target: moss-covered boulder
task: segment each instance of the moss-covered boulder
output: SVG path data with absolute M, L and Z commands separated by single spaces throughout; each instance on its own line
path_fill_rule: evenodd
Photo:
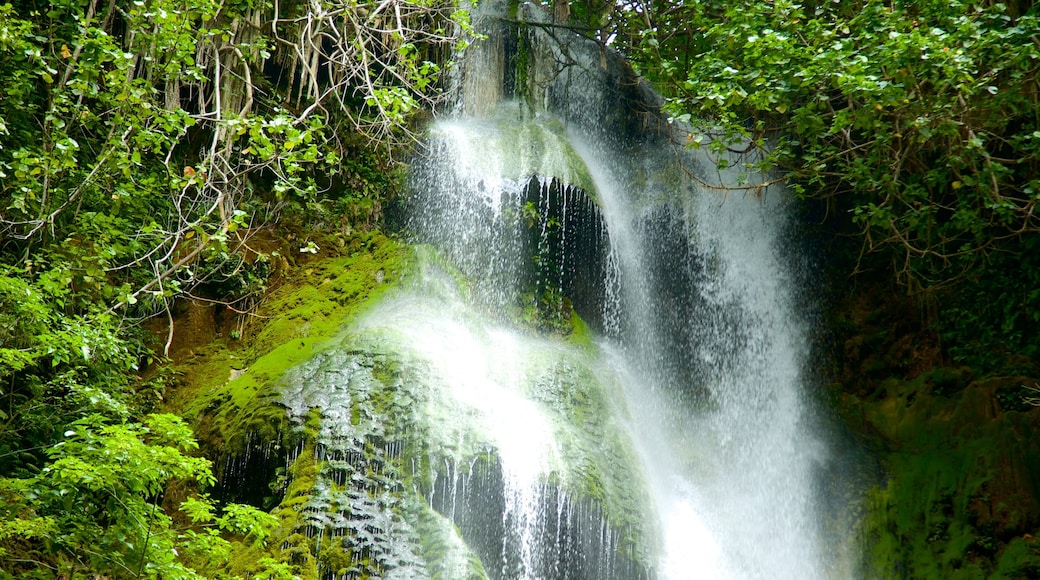
M 654 542 L 644 503 L 646 496 L 610 390 L 618 387 L 599 365 L 585 325 L 571 312 L 571 328 L 544 334 L 518 317 L 512 327 L 467 305 L 468 282 L 432 251 L 410 247 L 373 233 L 346 242 L 340 255 L 303 264 L 267 301 L 242 336 L 222 338 L 194 350 L 183 365 L 185 390 L 195 396 L 183 403 L 220 470 L 220 496 L 268 508 L 282 523 L 268 550 L 306 579 L 325 576 L 382 577 L 392 574 L 449 579 L 487 578 L 486 570 L 523 570 L 540 575 L 552 566 L 568 565 L 574 578 L 648 577 Z M 489 377 L 473 379 L 465 361 L 448 361 L 466 340 L 514 349 L 509 365 L 494 347 L 468 367 L 484 365 Z M 516 425 L 531 436 L 521 440 L 503 438 L 501 424 L 523 408 L 530 423 Z M 518 476 L 517 458 L 538 462 L 537 469 Z M 472 387 L 498 389 L 498 393 L 463 391 Z
M 329 346 L 333 339 L 343 333 L 349 320 L 368 307 L 413 269 L 414 257 L 410 247 L 374 231 L 341 240 L 342 247 L 330 251 L 330 256 L 300 263 L 257 310 L 247 315 L 241 332 L 216 337 L 214 341 L 196 346 L 178 362 L 180 407 L 183 414 L 198 421 L 198 431 L 204 443 L 225 453 L 244 452 L 249 436 L 269 441 L 279 439 L 285 423 L 284 412 L 277 406 L 278 394 L 271 389 L 288 369 L 309 359 Z

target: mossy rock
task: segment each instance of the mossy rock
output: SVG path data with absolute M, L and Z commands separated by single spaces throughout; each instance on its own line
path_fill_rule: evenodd
M 465 464 L 478 459 L 491 472 L 499 468 L 497 453 L 477 437 L 467 447 L 439 450 L 429 437 L 437 421 L 422 415 L 438 395 L 425 384 L 426 363 L 401 351 L 393 332 L 364 324 L 376 307 L 395 309 L 393 296 L 442 292 L 464 303 L 468 282 L 429 248 L 411 248 L 376 234 L 346 246 L 346 254 L 307 263 L 274 292 L 259 312 L 264 324 L 249 327 L 232 350 L 224 340 L 197 350 L 185 378 L 194 381 L 195 400 L 186 403 L 208 450 L 218 456 L 225 484 L 222 498 L 261 506 L 280 518 L 281 530 L 270 540 L 271 552 L 303 578 L 318 578 L 327 573 L 377 577 L 391 570 L 421 569 L 437 578 L 487 578 L 482 561 L 445 516 L 429 509 L 435 469 L 445 458 Z M 642 517 L 644 492 L 631 477 L 633 457 L 606 402 L 600 378 L 581 359 L 594 360 L 596 352 L 589 330 L 575 313 L 567 337 L 545 338 L 529 377 L 531 396 L 543 406 L 567 443 L 561 448 L 569 468 L 547 475 L 543 494 L 567 502 L 568 510 L 608 521 L 619 557 L 644 570 L 653 540 Z M 412 287 L 409 279 L 432 279 L 438 289 Z M 236 571 L 246 570 L 247 562 L 238 562 Z
M 888 480 L 868 492 L 866 525 L 868 556 L 875 573 L 887 578 L 1031 578 L 1040 567 L 1040 552 L 1033 537 L 1040 528 L 1040 410 L 1031 405 L 1008 405 L 1000 396 L 1031 382 L 1027 377 L 994 377 L 968 382 L 970 374 L 965 370 L 939 368 L 908 381 L 890 379 L 882 384 L 884 396 L 865 401 L 850 397 L 864 422 L 878 435 L 887 451 L 881 458 Z
M 183 415 L 196 420 L 201 441 L 209 448 L 232 454 L 244 451 L 249 436 L 261 441 L 278 441 L 286 427 L 284 408 L 279 402 L 280 394 L 275 386 L 286 371 L 328 348 L 343 332 L 349 320 L 357 316 L 410 273 L 415 263 L 411 248 L 376 232 L 357 235 L 346 243 L 343 254 L 305 263 L 266 299 L 238 339 L 222 338 L 198 350 L 192 358 L 178 365 L 177 370 L 183 374 L 184 389 L 194 394 L 194 399 L 184 404 Z

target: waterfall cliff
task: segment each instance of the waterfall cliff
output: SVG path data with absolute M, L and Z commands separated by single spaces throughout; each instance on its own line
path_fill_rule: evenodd
M 556 26 L 538 6 L 498 10 L 483 5 L 476 26 L 486 37 L 468 50 L 455 77 L 456 104 L 430 125 L 426 140 L 411 162 L 410 192 L 401 221 L 402 234 L 413 247 L 412 265 L 386 293 L 327 347 L 280 378 L 280 401 L 305 439 L 286 459 L 299 486 L 286 495 L 300 515 L 296 524 L 322 577 L 553 579 L 841 578 L 835 546 L 827 540 L 823 480 L 831 457 L 808 386 L 810 326 L 797 298 L 804 280 L 792 241 L 788 199 L 780 188 L 742 184 L 739 170 L 719 170 L 716 158 L 681 146 L 697 128 L 672 124 L 658 112 L 658 97 L 609 48 Z

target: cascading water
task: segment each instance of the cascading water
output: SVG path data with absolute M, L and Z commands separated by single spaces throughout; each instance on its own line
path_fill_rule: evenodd
M 377 560 L 385 577 L 548 579 L 828 578 L 840 576 L 825 529 L 817 482 L 829 457 L 803 384 L 809 328 L 794 304 L 798 285 L 784 256 L 786 213 L 783 191 L 748 192 L 706 188 L 703 182 L 735 183 L 737 177 L 706 171 L 715 164 L 672 145 L 677 131 L 654 113 L 654 96 L 610 53 L 573 35 L 487 18 L 489 41 L 466 56 L 458 114 L 433 125 L 424 154 L 413 163 L 413 189 L 405 225 L 422 249 L 416 275 L 358 322 L 344 345 L 296 370 L 285 395 L 290 414 L 304 424 L 313 408 L 322 411 L 317 443 L 325 461 L 323 485 L 310 498 L 308 533 L 343 537 L 355 567 L 324 571 L 327 577 L 357 578 L 360 561 Z M 520 20 L 539 20 L 539 8 L 522 7 Z M 526 57 L 510 58 L 509 46 Z

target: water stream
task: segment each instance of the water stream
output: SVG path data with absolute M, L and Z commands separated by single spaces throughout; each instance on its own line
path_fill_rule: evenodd
M 377 535 L 407 537 L 414 548 L 385 549 L 387 577 L 534 579 L 805 579 L 838 577 L 819 488 L 830 454 L 807 386 L 810 328 L 797 300 L 800 276 L 790 251 L 788 199 L 779 189 L 730 189 L 738 176 L 716 172 L 712 158 L 676 146 L 684 134 L 654 113 L 654 97 L 615 56 L 579 38 L 489 18 L 483 25 L 490 39 L 466 57 L 457 111 L 432 125 L 424 154 L 414 161 L 406 229 L 422 249 L 418 275 L 359 322 L 351 351 L 334 353 L 298 372 L 295 383 L 327 386 L 292 390 L 287 400 L 308 402 L 289 411 L 302 418 L 315 405 L 324 410 L 321 444 L 359 447 L 358 440 L 407 440 L 413 451 L 386 451 L 386 457 L 408 457 L 407 477 L 424 505 L 395 511 L 400 500 L 381 498 L 371 510 L 383 520 Z M 372 396 L 384 368 L 393 368 L 399 415 L 357 410 L 359 396 Z M 432 549 L 420 539 L 422 525 L 396 514 L 427 514 L 449 538 Z M 518 18 L 539 19 L 537 9 L 525 8 Z M 345 394 L 337 399 L 328 374 Z

